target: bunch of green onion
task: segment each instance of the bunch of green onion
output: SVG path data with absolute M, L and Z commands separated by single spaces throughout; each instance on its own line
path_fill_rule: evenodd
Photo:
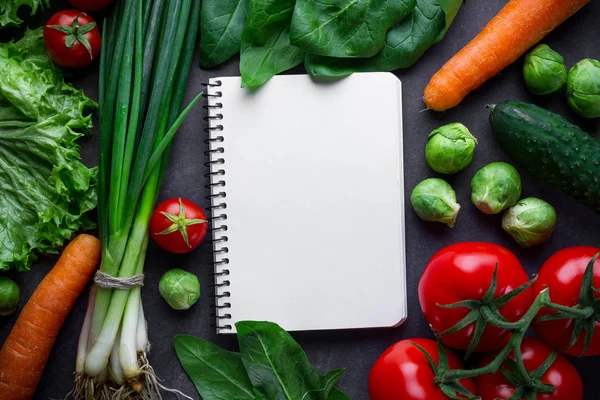
M 100 143 L 98 216 L 102 250 L 101 271 L 115 277 L 131 277 L 143 273 L 146 249 L 149 237 L 149 221 L 156 202 L 167 164 L 171 140 L 187 114 L 199 99 L 200 94 L 181 112 L 183 100 L 193 56 L 200 15 L 200 0 L 120 0 L 111 15 L 103 23 L 103 46 L 100 63 L 99 101 L 100 107 Z M 139 287 L 127 290 L 95 287 L 92 291 L 79 342 L 76 369 L 75 398 L 160 398 L 157 382 L 147 359 L 148 339 Z

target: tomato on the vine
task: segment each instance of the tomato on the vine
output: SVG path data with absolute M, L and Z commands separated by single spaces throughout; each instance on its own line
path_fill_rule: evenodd
M 530 281 L 527 274 L 514 254 L 505 248 L 491 243 L 468 242 L 455 244 L 442 249 L 431 258 L 420 280 L 418 292 L 421 309 L 432 328 L 441 334 L 460 323 L 468 323 L 462 329 L 442 336 L 442 341 L 450 347 L 460 349 L 468 349 L 480 352 L 494 351 L 503 348 L 510 338 L 510 333 L 502 329 L 487 324 L 479 310 L 492 313 L 497 309 L 502 317 L 511 322 L 515 322 L 523 316 L 533 302 L 532 288 L 524 285 Z M 478 330 L 477 324 L 480 332 L 485 325 L 476 347 L 469 348 Z M 490 289 L 495 269 L 497 268 L 496 288 L 493 294 Z M 466 301 L 470 304 L 463 306 L 456 305 L 452 308 L 442 307 Z M 517 295 L 511 298 L 508 294 L 518 288 Z
M 572 307 L 579 304 L 584 274 L 588 265 L 594 256 L 600 252 L 600 248 L 581 246 L 562 249 L 548 259 L 539 271 L 538 278 L 533 287 L 536 294 L 548 287 L 552 303 L 564 306 Z M 590 356 L 600 355 L 600 324 L 597 320 L 600 316 L 600 305 L 591 304 L 592 312 L 588 319 L 578 322 L 570 318 L 544 321 L 534 323 L 533 327 L 537 335 L 543 340 L 562 352 L 575 356 L 585 355 Z M 594 263 L 592 283 L 594 288 L 600 288 L 600 258 Z M 576 342 L 570 347 L 576 323 L 583 323 L 583 327 Z M 590 288 L 583 288 L 588 291 L 591 300 L 600 298 L 600 293 Z M 588 329 L 593 331 L 587 350 L 585 348 L 585 338 Z M 537 316 L 542 316 L 556 312 L 549 308 L 543 308 Z
M 98 28 L 94 19 L 84 12 L 73 10 L 64 10 L 58 12 L 52 16 L 45 26 L 43 36 L 45 45 L 49 55 L 56 63 L 64 67 L 71 68 L 80 68 L 88 65 L 98 56 L 101 46 L 101 37 Z
M 394 399 L 411 400 L 447 400 L 448 398 L 435 380 L 436 376 L 426 356 L 417 346 L 419 346 L 428 353 L 437 366 L 440 362 L 440 357 L 437 341 L 418 338 L 399 341 L 385 350 L 373 366 L 369 376 L 368 387 L 370 400 L 390 400 Z M 446 350 L 448 369 L 463 369 L 462 362 L 452 351 Z M 470 379 L 463 379 L 458 382 L 471 393 L 475 395 L 475 383 Z
M 67 0 L 73 7 L 86 11 L 99 11 L 104 9 L 111 5 L 116 0 Z
M 581 400 L 583 396 L 583 385 L 580 375 L 572 364 L 560 354 L 556 354 L 556 359 L 549 365 L 542 367 L 553 353 L 553 349 L 538 340 L 525 337 L 521 346 L 521 352 L 525 368 L 533 377 L 533 384 L 526 379 L 522 380 L 520 375 L 516 370 L 514 353 L 508 358 L 514 362 L 509 364 L 505 363 L 502 368 L 495 373 L 476 377 L 477 391 L 482 400 L 509 399 L 514 394 L 516 390 L 520 390 L 522 394 L 519 398 L 527 399 L 533 398 L 531 392 L 535 392 L 534 386 L 544 387 L 544 384 L 555 386 L 555 392 L 539 392 L 534 396 L 538 400 Z M 495 357 L 487 355 L 480 360 L 480 368 L 488 365 Z
M 185 199 L 179 198 L 173 198 L 163 202 L 155 209 L 150 221 L 150 233 L 156 243 L 162 248 L 174 254 L 181 254 L 188 253 L 195 249 L 202 243 L 206 236 L 208 229 L 208 222 L 205 214 L 201 208 L 195 204 Z

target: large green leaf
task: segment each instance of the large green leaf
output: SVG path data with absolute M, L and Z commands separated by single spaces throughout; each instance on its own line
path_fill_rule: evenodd
M 41 29 L 26 32 L 23 39 L 16 43 L 0 44 L 0 153 L 0 271 L 13 267 L 21 271 L 29 269 L 37 254 L 58 252 L 64 241 L 81 229 L 91 228 L 93 224 L 86 214 L 96 206 L 96 169 L 89 169 L 79 161 L 79 152 L 75 140 L 91 131 L 91 115 L 84 115 L 86 107 L 97 106 L 81 92 L 64 82 L 61 74 L 55 68 L 45 51 Z
M 249 0 L 203 0 L 200 27 L 201 31 L 200 48 L 200 65 L 204 68 L 212 68 L 226 61 L 240 51 L 242 35 L 247 16 L 248 10 Z
M 292 68 L 302 62 L 305 57 L 305 52 L 290 44 L 290 25 L 294 9 L 295 0 L 250 0 L 248 16 L 242 36 L 240 68 L 240 73 L 242 77 L 242 87 L 254 87 L 262 85 L 274 75 Z
M 383 47 L 387 31 L 400 21 L 410 16 L 416 4 L 416 0 L 333 0 L 325 2 L 321 0 L 297 0 L 291 27 L 291 43 L 310 54 L 332 57 L 371 57 L 377 54 Z
M 34 15 L 40 6 L 44 7 L 49 5 L 49 0 L 0 0 L 0 28 L 7 26 L 19 26 L 23 21 L 18 16 L 19 9 L 23 6 L 30 9 L 30 15 Z
M 314 76 L 345 76 L 354 72 L 365 71 L 389 71 L 409 67 L 416 63 L 429 47 L 441 40 L 453 20 L 463 0 L 417 0 L 416 5 L 410 16 L 388 31 L 384 47 L 375 57 L 363 59 L 343 59 L 310 55 L 306 59 L 305 63 L 307 71 Z
M 323 376 L 311 365 L 305 353 L 298 343 L 284 330 L 276 324 L 268 322 L 243 321 L 236 324 L 242 359 L 252 384 L 261 397 L 272 400 L 313 400 L 342 399 L 336 391 L 334 397 L 329 397 L 335 384 L 344 370 L 335 370 Z
M 251 383 L 248 377 L 239 353 L 229 352 L 207 341 L 188 335 L 177 335 L 174 339 L 174 345 L 179 360 L 204 400 L 229 400 L 233 399 L 240 400 L 254 400 L 255 396 Z
M 338 389 L 334 387 L 329 394 L 329 397 L 328 395 L 327 400 L 350 400 L 350 398 L 345 394 Z

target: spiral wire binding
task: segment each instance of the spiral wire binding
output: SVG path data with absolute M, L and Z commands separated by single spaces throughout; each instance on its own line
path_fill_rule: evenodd
M 217 101 L 222 97 L 222 91 L 213 91 L 213 89 L 222 86 L 222 82 L 217 80 L 213 83 L 202 83 L 206 88 L 205 96 L 208 100 L 208 104 L 203 107 L 209 114 L 203 119 L 209 122 L 209 127 L 204 129 L 209 138 L 204 141 L 209 147 L 205 154 L 209 158 L 205 165 L 210 171 L 204 176 L 211 182 L 205 188 L 210 189 L 210 194 L 206 197 L 212 203 L 208 208 L 212 214 L 210 219 L 214 258 L 214 284 L 210 287 L 214 287 L 215 311 L 212 315 L 216 322 L 214 325 L 218 333 L 232 330 L 231 319 L 231 314 L 227 312 L 231 307 L 231 303 L 227 299 L 232 295 L 225 289 L 230 286 L 229 276 L 231 271 L 226 267 L 229 263 L 227 243 L 229 239 L 226 235 L 228 228 L 226 224 L 227 214 L 223 211 L 227 208 L 225 187 L 226 187 L 224 164 L 225 160 L 223 156 L 225 149 L 223 145 L 225 139 L 222 133 L 224 128 L 221 122 L 224 117 L 220 111 L 223 107 L 222 103 Z

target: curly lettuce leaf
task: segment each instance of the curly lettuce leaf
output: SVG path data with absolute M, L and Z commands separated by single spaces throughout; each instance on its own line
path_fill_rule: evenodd
M 0 28 L 8 26 L 19 26 L 23 21 L 17 16 L 19 9 L 23 6 L 30 8 L 30 15 L 34 15 L 37 11 L 39 7 L 44 7 L 49 6 L 49 0 L 0 0 Z
M 15 269 L 22 271 L 28 270 L 38 254 L 55 253 L 62 247 L 64 240 L 72 237 L 76 231 L 93 227 L 92 220 L 85 214 L 96 206 L 96 197 L 97 170 L 88 168 L 79 161 L 80 156 L 76 141 L 79 137 L 91 133 L 91 115 L 85 115 L 86 108 L 98 106 L 80 91 L 65 83 L 62 76 L 52 63 L 45 50 L 42 39 L 42 28 L 32 31 L 28 31 L 23 39 L 15 43 L 0 44 L 0 151 L 0 270 Z

